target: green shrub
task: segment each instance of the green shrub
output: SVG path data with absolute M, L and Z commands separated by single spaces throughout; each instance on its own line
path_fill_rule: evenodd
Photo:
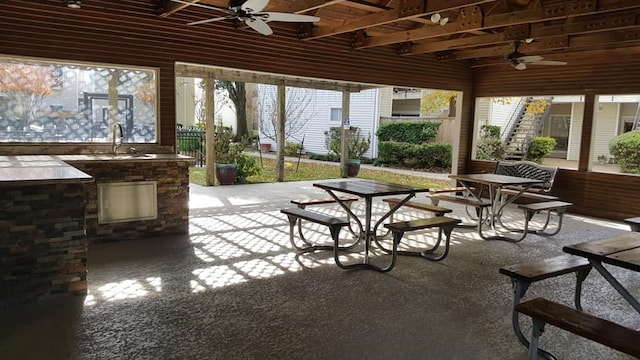
M 490 160 L 495 161 L 504 160 L 506 153 L 506 146 L 498 136 L 498 138 L 492 137 L 483 137 L 477 141 L 476 158 L 478 160 Z
M 349 157 L 352 159 L 360 159 L 364 153 L 368 151 L 370 144 L 370 136 L 365 138 L 361 133 L 360 128 L 356 127 L 350 127 L 349 142 Z M 325 145 L 328 150 L 339 159 L 341 152 L 341 127 L 332 127 L 327 131 L 325 131 Z
M 640 174 L 640 130 L 634 130 L 615 137 L 609 141 L 609 151 L 614 157 L 622 172 L 627 173 Z
M 445 168 L 451 166 L 452 148 L 450 144 L 444 143 L 413 144 L 405 142 L 384 141 L 379 144 L 378 157 L 375 164 L 393 164 L 415 168 L 431 168 L 436 167 Z
M 440 123 L 434 122 L 392 122 L 381 124 L 376 134 L 378 137 L 380 142 L 387 141 L 403 142 L 415 144 L 421 144 L 427 142 L 433 141 L 437 135 Z
M 480 131 L 481 129 L 481 135 L 480 133 L 481 138 L 500 138 L 501 132 L 501 127 L 496 125 L 482 125 Z
M 303 150 L 303 145 L 299 143 L 297 143 L 286 141 L 284 151 L 286 156 L 295 156 L 297 157 L 299 153 Z
M 327 161 L 335 162 L 339 161 L 339 157 L 332 153 L 328 154 L 321 154 L 309 152 L 307 154 L 309 158 L 310 159 L 314 160 Z
M 527 159 L 536 163 L 541 164 L 544 159 L 549 156 L 557 144 L 555 139 L 550 137 L 533 137 L 531 145 L 529 149 Z
M 256 157 L 243 154 L 240 154 L 237 158 L 237 177 L 236 182 L 241 183 L 245 183 L 247 177 L 254 176 L 260 174 L 261 170 L 257 163 Z

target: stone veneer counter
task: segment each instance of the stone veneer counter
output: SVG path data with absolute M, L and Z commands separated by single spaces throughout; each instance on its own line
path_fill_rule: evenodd
M 186 156 L 173 154 L 92 154 L 88 155 L 14 155 L 0 156 L 0 303 L 28 300 L 61 293 L 86 294 L 87 286 L 87 251 L 89 242 L 115 241 L 174 234 L 187 234 L 188 229 L 189 167 L 194 159 Z M 97 184 L 115 182 L 132 182 L 153 180 L 157 185 L 157 219 L 98 224 Z
M 148 237 L 153 237 L 188 233 L 189 167 L 195 160 L 191 157 L 174 154 L 96 154 L 92 155 L 62 155 L 58 158 L 86 173 L 90 174 L 96 181 L 84 185 L 87 204 L 86 209 L 86 228 L 89 242 L 100 242 L 132 240 Z M 157 219 L 136 220 L 108 223 L 99 223 L 98 185 L 108 183 L 125 183 L 128 182 L 155 182 L 157 186 Z
M 87 238 L 85 228 L 85 198 L 84 185 L 93 181 L 92 177 L 72 166 L 64 163 L 55 157 L 43 155 L 16 155 L 14 156 L 0 156 L 0 303 L 7 301 L 22 301 L 60 293 L 86 293 Z

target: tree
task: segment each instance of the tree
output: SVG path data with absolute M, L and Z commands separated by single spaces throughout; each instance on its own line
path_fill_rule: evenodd
M 292 87 L 286 87 L 286 103 L 285 116 L 286 120 L 284 137 L 285 141 L 293 137 L 300 132 L 309 120 L 314 117 L 317 111 L 308 111 L 313 94 L 311 89 Z M 259 127 L 262 134 L 275 142 L 277 138 L 276 134 L 278 114 L 277 97 L 275 86 L 261 86 L 259 92 L 259 103 L 260 110 L 258 116 Z
M 236 115 L 236 136 L 240 137 L 248 135 L 246 104 L 246 91 L 244 82 L 225 81 L 215 80 L 215 86 L 217 90 L 223 90 L 227 92 L 228 96 L 234 104 Z
M 193 96 L 194 108 L 194 114 L 197 126 L 203 128 L 205 127 L 206 103 L 205 97 L 207 96 L 205 89 L 205 84 L 203 80 L 199 80 L 198 87 L 203 90 Z M 217 114 L 215 121 L 222 121 L 222 117 L 221 113 L 223 108 L 227 106 L 231 107 L 230 100 L 226 90 L 222 89 L 216 89 L 214 96 L 214 114 Z
M 58 80 L 54 75 L 50 67 L 36 65 L 22 64 L 0 64 L 0 91 L 8 95 L 16 116 L 21 119 L 30 120 L 35 119 L 42 103 L 43 99 L 53 93 L 55 87 L 59 84 Z
M 422 97 L 421 101 L 420 112 L 425 115 L 428 114 L 439 113 L 442 107 L 449 106 L 449 112 L 448 116 L 451 117 L 455 116 L 455 104 L 457 97 L 457 92 L 453 91 L 435 90 Z
M 137 88 L 136 95 L 144 105 L 148 107 L 151 111 L 155 110 L 156 100 L 156 85 L 154 79 L 149 77 L 146 77 L 138 83 Z

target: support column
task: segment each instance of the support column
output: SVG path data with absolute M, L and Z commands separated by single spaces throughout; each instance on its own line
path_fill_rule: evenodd
M 204 79 L 205 85 L 205 109 L 206 139 L 205 137 L 206 145 L 205 153 L 206 169 L 206 185 L 211 186 L 215 185 L 215 163 L 216 159 L 215 152 L 215 119 L 214 115 L 215 109 L 215 100 L 214 96 L 215 92 L 215 79 L 210 76 Z
M 341 164 L 341 177 L 345 178 L 348 177 L 349 142 L 350 128 L 349 110 L 350 104 L 350 97 L 351 93 L 347 91 L 342 91 L 342 110 L 341 108 L 342 115 L 341 140 L 341 154 L 340 158 Z
M 284 162 L 285 134 L 286 108 L 286 87 L 284 81 L 283 81 L 278 84 L 277 90 L 278 106 L 278 118 L 276 135 L 277 139 L 277 161 L 276 176 L 278 182 L 284 182 L 284 169 L 285 171 Z
M 583 120 L 581 137 L 579 161 L 578 164 L 578 171 L 584 171 L 582 172 L 590 171 L 591 167 L 591 156 L 593 149 L 593 138 L 595 135 L 593 132 L 594 126 L 593 117 L 594 119 L 595 96 L 594 94 L 585 94 Z

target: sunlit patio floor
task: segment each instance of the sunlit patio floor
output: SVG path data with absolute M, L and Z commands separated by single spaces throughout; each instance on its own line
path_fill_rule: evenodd
M 406 359 L 526 359 L 526 352 L 513 334 L 511 326 L 512 289 L 509 279 L 497 272 L 501 266 L 563 254 L 561 246 L 629 232 L 625 224 L 568 214 L 561 232 L 552 238 L 530 235 L 520 243 L 481 240 L 474 229 L 454 229 L 450 256 L 438 264 L 414 257 L 400 257 L 394 271 L 384 274 L 366 270 L 344 271 L 335 266 L 331 252 L 296 254 L 289 245 L 288 222 L 278 209 L 290 206 L 289 199 L 304 197 L 324 197 L 324 193 L 307 182 L 203 188 L 192 184 L 190 195 L 190 235 L 89 245 L 89 294 L 85 297 L 64 297 L 0 309 L 0 359 Z M 640 328 L 640 316 L 594 271 L 584 283 L 583 307 L 587 311 L 636 329 Z M 540 343 L 560 359 L 626 359 L 631 357 L 549 326 Z M 569 275 L 533 284 L 526 298 L 542 296 L 571 306 L 575 278 Z M 640 275 L 617 269 L 611 270 L 634 294 L 640 294 Z M 419 246 L 432 240 L 433 232 L 411 235 L 403 245 Z M 328 239 L 328 229 L 309 225 L 304 229 L 313 240 Z M 511 225 L 522 221 L 522 214 L 510 208 L 507 216 Z M 314 209 L 329 214 L 341 214 L 337 205 L 325 205 Z M 417 211 L 403 210 L 400 220 L 426 215 Z M 362 260 L 360 251 L 344 255 L 344 262 Z M 374 252 L 373 262 L 387 262 L 389 256 Z M 378 217 L 386 208 L 386 204 L 378 203 L 373 211 Z M 455 215 L 465 215 L 463 208 L 453 205 Z M 344 230 L 340 237 L 347 242 L 352 236 Z M 355 212 L 362 212 L 362 202 L 354 204 Z

